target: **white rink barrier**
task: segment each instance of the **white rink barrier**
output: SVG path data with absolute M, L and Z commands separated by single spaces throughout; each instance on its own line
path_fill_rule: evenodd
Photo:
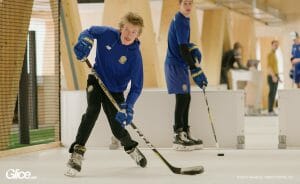
M 278 116 L 279 114 L 279 143 L 278 148 L 280 149 L 284 149 L 288 147 L 300 147 L 300 90 L 298 89 L 291 89 L 287 90 L 279 90 L 278 92 L 279 98 L 278 102 L 279 110 Z
M 173 131 L 175 96 L 167 94 L 166 90 L 148 89 L 143 91 L 135 106 L 134 123 L 144 135 L 155 147 L 168 148 L 172 147 L 173 135 Z M 244 91 L 225 91 L 208 91 L 206 92 L 219 144 L 221 148 L 235 148 L 244 149 Z M 61 96 L 61 109 L 62 107 L 61 117 L 62 123 L 61 130 L 62 141 L 63 145 L 68 146 L 73 142 L 83 114 L 86 108 L 86 96 L 85 91 L 62 91 Z M 191 93 L 192 97 L 189 120 L 193 137 L 202 139 L 204 143 L 204 147 L 215 147 L 215 143 L 211 126 L 208 115 L 206 103 L 202 92 L 198 90 Z M 111 142 L 112 133 L 102 108 L 100 114 L 86 146 L 95 147 L 108 147 Z M 133 138 L 139 142 L 141 147 L 147 147 L 144 142 L 129 125 L 127 128 Z

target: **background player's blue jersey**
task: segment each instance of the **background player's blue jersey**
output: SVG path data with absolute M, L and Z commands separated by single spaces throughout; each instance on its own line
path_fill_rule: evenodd
M 180 44 L 188 44 L 190 39 L 190 19 L 179 12 L 177 12 L 170 25 L 168 36 L 168 47 L 165 64 L 165 76 L 169 95 L 170 94 L 184 94 L 190 92 L 190 86 L 188 66 L 186 62 L 185 62 L 180 54 Z
M 294 44 L 292 48 L 292 56 L 295 58 L 300 58 L 300 44 Z
M 295 68 L 294 73 L 294 79 L 296 83 L 300 83 L 300 64 L 299 62 L 295 64 L 294 67 Z M 300 58 L 300 44 L 294 44 L 292 48 L 292 57 L 295 58 Z
M 126 100 L 126 104 L 133 106 L 141 92 L 143 85 L 143 71 L 142 58 L 139 47 L 140 44 L 138 40 L 134 41 L 131 45 L 122 45 L 120 37 L 120 32 L 114 28 L 102 26 L 94 26 L 80 33 L 80 37 L 88 37 L 97 40 L 97 45 L 95 63 L 93 68 L 99 75 L 110 92 L 124 92 L 126 89 L 129 82 L 131 81 L 131 88 Z
M 188 44 L 190 39 L 190 19 L 179 12 L 178 12 L 173 19 L 170 26 L 168 34 L 168 48 L 167 52 L 166 61 L 170 64 L 177 64 L 188 67 L 186 63 L 183 59 L 180 54 L 180 50 L 179 45 L 182 44 Z

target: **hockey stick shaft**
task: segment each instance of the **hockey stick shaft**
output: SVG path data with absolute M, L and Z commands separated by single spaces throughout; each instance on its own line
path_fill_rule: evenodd
M 205 85 L 203 88 L 203 92 L 206 104 L 208 110 L 208 114 L 209 118 L 213 133 L 215 142 L 217 149 L 219 149 L 219 146 L 217 138 L 215 129 L 211 114 L 209 106 L 207 97 L 205 89 Z
M 136 126 L 133 122 L 131 122 L 131 126 L 137 133 L 145 142 L 150 149 L 155 153 L 156 153 L 159 158 L 164 162 L 173 173 L 178 174 L 186 174 L 190 175 L 199 174 L 203 172 L 204 172 L 204 170 L 202 166 L 191 167 L 187 168 L 178 168 L 171 165 L 159 152 L 144 136 L 141 132 Z M 117 111 L 121 111 L 121 110 L 118 104 L 113 97 L 101 79 L 95 71 L 95 77 L 96 77 L 101 88 L 104 92 Z M 89 68 L 92 69 L 92 66 L 88 59 L 85 59 L 85 61 Z

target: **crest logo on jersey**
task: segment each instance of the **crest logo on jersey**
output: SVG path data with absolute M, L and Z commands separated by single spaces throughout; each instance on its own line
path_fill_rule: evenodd
M 119 60 L 119 63 L 124 64 L 126 63 L 127 59 L 127 57 L 125 56 L 121 56 Z
M 105 45 L 106 49 L 110 51 L 112 49 L 111 46 L 107 45 L 106 46 Z
M 182 85 L 182 89 L 185 93 L 187 90 L 187 85 L 185 84 Z

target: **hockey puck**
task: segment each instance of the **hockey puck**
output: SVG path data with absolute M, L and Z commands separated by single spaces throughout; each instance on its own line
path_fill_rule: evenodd
M 217 156 L 224 156 L 224 153 L 218 153 Z

